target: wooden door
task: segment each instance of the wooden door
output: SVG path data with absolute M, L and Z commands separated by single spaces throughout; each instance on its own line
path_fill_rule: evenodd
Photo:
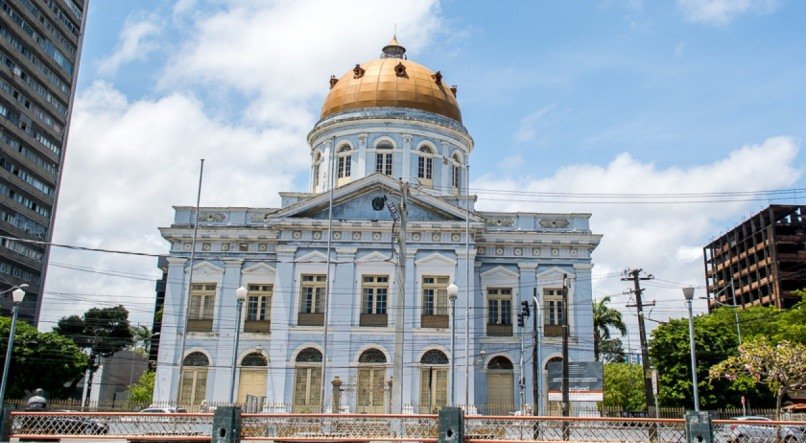
M 487 375 L 487 413 L 493 415 L 507 415 L 515 410 L 514 399 L 514 380 L 512 371 L 489 371 Z
M 242 368 L 240 372 L 238 394 L 238 403 L 243 405 L 246 401 L 246 396 L 249 395 L 259 397 L 266 397 L 266 391 L 267 371 L 264 369 L 250 369 Z

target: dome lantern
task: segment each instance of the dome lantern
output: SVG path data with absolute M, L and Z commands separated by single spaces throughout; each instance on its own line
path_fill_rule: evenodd
M 382 48 L 382 53 L 380 57 L 383 59 L 386 58 L 392 58 L 405 59 L 407 58 L 405 54 L 406 50 L 403 46 L 399 44 L 395 36 L 394 36 L 387 45 Z

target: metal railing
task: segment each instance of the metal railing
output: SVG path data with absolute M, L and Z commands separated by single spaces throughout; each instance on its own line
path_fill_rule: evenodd
M 374 440 L 435 442 L 439 436 L 437 415 L 398 414 L 242 414 L 241 437 L 245 440 L 259 441 L 264 440 L 299 442 L 328 441 L 367 441 Z M 158 414 L 124 413 L 34 412 L 12 412 L 12 437 L 30 439 L 64 438 L 150 440 L 209 440 L 212 432 L 213 413 L 184 413 Z M 647 442 L 656 428 L 658 442 L 685 442 L 683 419 L 640 419 L 569 417 L 490 416 L 470 415 L 465 417 L 465 442 L 563 441 L 610 442 Z M 714 424 L 715 441 L 768 442 L 806 442 L 806 422 L 790 422 L 716 420 Z

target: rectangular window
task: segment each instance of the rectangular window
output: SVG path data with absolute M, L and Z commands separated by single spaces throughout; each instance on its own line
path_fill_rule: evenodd
M 269 333 L 270 319 L 271 301 L 273 290 L 273 284 L 249 284 L 247 296 L 247 313 L 244 325 L 244 332 L 265 333 Z
M 348 156 L 344 156 L 338 157 L 338 178 L 350 177 L 351 173 L 351 156 L 347 155 Z
M 489 336 L 512 336 L 512 288 L 487 288 L 488 310 L 487 331 Z
M 564 324 L 564 315 L 562 295 L 562 288 L 544 288 L 543 293 L 544 317 L 544 322 L 545 336 L 554 337 L 562 336 L 562 327 Z
M 359 322 L 360 326 L 366 326 L 385 327 L 388 325 L 387 318 L 387 303 L 389 283 L 389 277 L 384 275 L 365 275 L 362 277 L 361 298 L 361 312 Z
M 187 332 L 208 332 L 212 331 L 212 327 L 216 292 L 216 283 L 194 283 L 191 285 L 190 300 L 188 314 L 188 321 Z
M 422 279 L 422 304 L 421 327 L 426 328 L 447 328 L 449 319 L 448 314 L 448 306 L 447 287 L 449 283 L 449 276 L 424 276 Z
M 392 153 L 390 152 L 388 153 L 379 151 L 376 155 L 376 172 L 386 175 L 392 175 Z
M 301 326 L 320 326 L 324 325 L 325 296 L 326 282 L 326 274 L 304 274 L 301 276 L 300 289 L 300 306 L 298 318 L 298 324 Z
M 386 314 L 389 276 L 363 276 L 362 289 L 362 313 L 369 314 Z

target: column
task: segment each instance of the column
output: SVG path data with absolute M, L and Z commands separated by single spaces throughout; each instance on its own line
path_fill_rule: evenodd
M 236 328 L 235 322 L 237 309 L 235 291 L 240 285 L 243 259 L 237 258 L 228 258 L 224 260 L 225 268 L 220 290 L 217 295 L 213 330 L 218 338 L 215 342 L 216 351 L 211 362 L 211 367 L 208 372 L 208 386 L 212 386 L 211 399 L 215 401 L 223 401 L 228 400 L 231 386 L 232 366 Z M 238 380 L 236 368 L 236 390 Z
M 186 314 L 185 309 L 185 266 L 188 259 L 176 257 L 167 257 L 168 267 L 167 280 L 163 310 L 163 319 L 176 319 L 168 322 L 164 321 L 160 336 L 160 343 L 158 355 L 154 395 L 154 402 L 171 402 L 176 394 L 178 387 L 178 366 L 181 361 L 179 356 L 183 331 L 181 331 Z
M 329 383 L 335 376 L 339 376 L 342 380 L 352 380 L 348 369 L 352 360 L 351 331 L 353 325 L 350 322 L 359 291 L 355 287 L 355 255 L 358 248 L 335 248 L 336 254 L 336 263 L 332 272 L 332 297 L 328 297 L 328 318 L 329 322 L 328 353 L 328 371 L 325 382 Z M 332 390 L 326 390 L 326 404 L 332 404 Z M 350 405 L 346 398 L 342 405 L 349 405 L 354 413 L 354 405 Z
M 569 308 L 574 307 L 572 316 L 574 321 L 572 325 L 571 336 L 583 343 L 593 340 L 593 321 L 592 308 L 593 304 L 592 295 L 592 280 L 591 276 L 592 272 L 593 264 L 589 263 L 573 264 L 574 274 L 572 291 L 569 294 Z M 593 361 L 594 359 L 592 348 L 588 346 L 579 347 L 573 360 L 584 361 Z M 580 337 L 581 334 L 585 334 L 585 337 Z
M 419 384 L 413 383 L 419 379 L 418 368 L 418 363 L 415 359 L 419 349 L 414 349 L 414 339 L 413 328 L 419 327 L 420 303 L 419 299 L 420 295 L 417 291 L 418 286 L 416 278 L 415 258 L 418 248 L 406 248 L 405 300 L 404 321 L 403 377 L 403 381 L 395 381 L 403 384 L 403 399 L 404 413 L 408 406 L 416 404 L 419 400 Z
M 353 180 L 368 176 L 374 172 L 374 158 L 369 158 L 367 151 L 367 140 L 368 134 L 363 133 L 358 135 L 358 139 L 356 172 L 360 171 L 360 175 L 355 175 Z
M 458 357 L 456 368 L 456 386 L 457 392 L 456 399 L 457 403 L 472 406 L 476 405 L 475 392 L 475 372 L 474 368 L 475 358 L 479 350 L 477 346 L 477 326 L 473 320 L 478 315 L 479 309 L 473 309 L 481 306 L 481 302 L 474 299 L 476 293 L 474 280 L 476 248 L 471 248 L 466 252 L 465 248 L 456 248 L 457 264 L 455 281 L 459 289 L 456 307 L 456 352 Z
M 271 314 L 271 322 L 272 334 L 267 351 L 270 357 L 267 402 L 274 403 L 286 403 L 289 412 L 293 394 L 292 386 L 293 382 L 293 363 L 289 360 L 292 350 L 288 348 L 288 331 L 290 326 L 296 323 L 295 306 L 296 306 L 297 288 L 293 287 L 295 271 L 294 262 L 296 247 L 281 245 L 276 245 L 277 263 Z
M 532 351 L 535 344 L 532 338 L 532 334 L 534 322 L 534 317 L 538 313 L 533 311 L 532 301 L 536 286 L 536 270 L 539 264 L 531 262 L 527 263 L 522 262 L 518 263 L 519 273 L 519 293 L 516 310 L 517 312 L 521 312 L 520 302 L 524 301 L 529 302 L 531 318 L 525 319 L 524 338 L 524 352 L 523 361 L 525 362 L 523 370 L 523 376 L 525 376 L 525 386 L 524 401 L 528 404 L 532 404 L 533 400 L 532 386 L 535 381 L 533 377 L 532 364 Z M 538 374 L 542 374 L 542 369 L 540 363 L 540 356 L 538 356 Z M 543 320 L 538 318 L 538 325 Z M 517 401 L 520 401 L 519 395 Z
M 402 134 L 403 143 L 401 149 L 401 155 L 400 155 L 402 167 L 402 171 L 401 176 L 404 182 L 412 182 L 413 177 L 411 171 L 412 156 L 411 149 L 412 135 L 408 134 Z

